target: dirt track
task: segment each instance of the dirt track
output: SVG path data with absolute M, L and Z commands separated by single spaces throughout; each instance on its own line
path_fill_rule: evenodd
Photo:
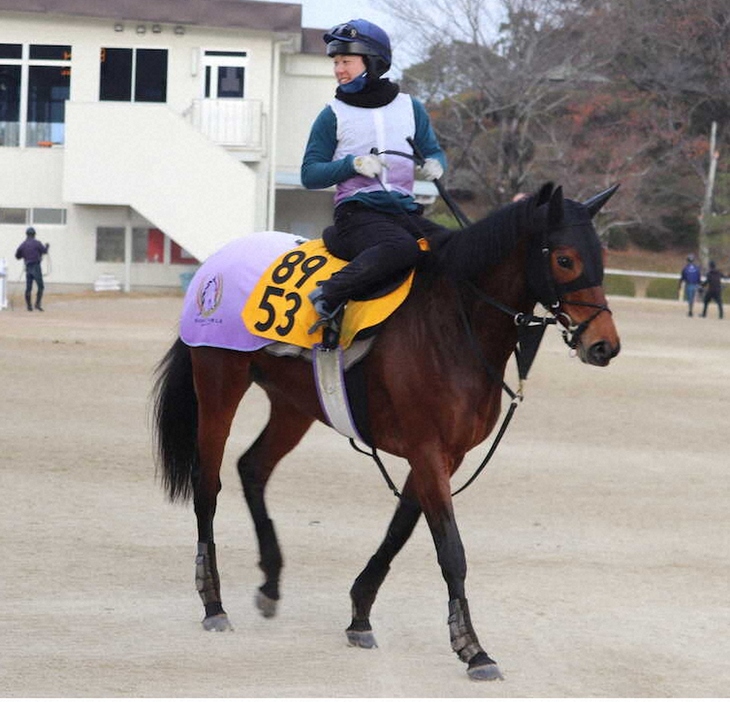
M 194 585 L 195 524 L 191 506 L 170 506 L 155 481 L 147 419 L 151 370 L 173 339 L 181 298 L 48 295 L 46 312 L 0 311 L 0 489 L 1 501 L 0 693 L 4 696 L 288 697 L 724 697 L 730 690 L 730 519 L 729 512 L 730 322 L 687 317 L 679 302 L 612 300 L 624 350 L 608 369 L 589 368 L 570 358 L 557 333 L 549 333 L 528 382 L 525 400 L 489 470 L 455 502 L 470 565 L 467 585 L 472 615 L 483 645 L 498 661 L 506 679 L 498 683 L 472 683 L 449 647 L 445 590 L 424 523 L 396 561 L 373 611 L 379 650 L 348 649 L 343 631 L 349 620 L 348 588 L 382 536 L 395 502 L 373 465 L 331 430 L 318 424 L 275 474 L 268 496 L 286 558 L 280 616 L 264 621 L 251 605 L 259 579 L 252 527 L 241 497 L 233 462 L 265 422 L 265 399 L 252 392 L 239 413 L 226 457 L 216 527 L 224 602 L 236 631 L 216 636 L 199 627 L 202 610 Z M 476 451 L 455 479 L 459 486 L 483 454 Z M 388 460 L 395 477 L 405 476 L 403 464 Z

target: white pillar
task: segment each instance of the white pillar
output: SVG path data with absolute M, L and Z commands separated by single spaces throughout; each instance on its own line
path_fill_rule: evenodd
M 8 305 L 7 292 L 7 266 L 6 259 L 0 259 L 0 310 L 7 309 Z

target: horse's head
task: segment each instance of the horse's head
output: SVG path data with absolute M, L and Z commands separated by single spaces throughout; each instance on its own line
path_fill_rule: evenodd
M 540 224 L 538 238 L 531 247 L 529 259 L 529 283 L 534 295 L 565 326 L 564 337 L 567 344 L 577 352 L 582 361 L 593 365 L 606 366 L 620 351 L 620 342 L 603 289 L 603 250 L 592 222 L 593 217 L 618 189 L 617 184 L 582 203 L 563 198 L 562 188 L 546 183 L 536 196 L 535 206 Z

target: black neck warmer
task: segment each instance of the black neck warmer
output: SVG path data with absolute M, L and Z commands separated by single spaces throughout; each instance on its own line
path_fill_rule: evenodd
M 388 104 L 393 101 L 398 94 L 400 89 L 397 83 L 391 83 L 389 79 L 380 78 L 374 80 L 368 81 L 363 89 L 355 93 L 347 93 L 338 88 L 335 95 L 336 98 L 349 105 L 367 108 L 372 108 L 381 107 Z

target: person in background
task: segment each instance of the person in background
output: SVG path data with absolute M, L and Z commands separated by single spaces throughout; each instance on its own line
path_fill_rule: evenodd
M 702 286 L 705 291 L 704 296 L 704 304 L 702 316 L 706 318 L 709 302 L 713 300 L 717 303 L 719 312 L 719 318 L 723 319 L 722 286 L 722 279 L 725 275 L 718 270 L 714 261 L 709 261 L 709 268 Z
M 685 285 L 685 299 L 688 304 L 688 316 L 693 316 L 693 307 L 696 295 L 701 279 L 700 269 L 695 263 L 694 255 L 690 254 L 687 258 L 687 262 L 681 272 L 678 289 L 680 290 L 683 282 Z
M 44 311 L 41 305 L 44 289 L 44 284 L 41 266 L 42 256 L 48 253 L 50 243 L 42 244 L 36 238 L 36 230 L 30 226 L 26 231 L 26 240 L 20 244 L 15 253 L 15 259 L 23 259 L 25 264 L 26 280 L 25 298 L 28 312 L 34 310 L 31 300 L 33 281 L 37 284 L 35 310 Z
M 335 96 L 319 114 L 312 126 L 301 168 L 302 184 L 309 189 L 321 189 L 336 185 L 334 225 L 324 231 L 323 240 L 330 253 L 349 262 L 344 268 L 316 287 L 309 297 L 322 322 L 332 321 L 349 299 L 361 299 L 391 277 L 414 266 L 419 255 L 418 238 L 425 237 L 435 244 L 448 236 L 448 230 L 422 216 L 423 207 L 415 201 L 413 189 L 415 173 L 414 148 L 425 160 L 419 168 L 422 176 L 429 181 L 441 178 L 447 160 L 438 142 L 424 106 L 415 98 L 400 92 L 399 86 L 382 76 L 391 66 L 391 47 L 389 37 L 380 27 L 366 20 L 356 19 L 335 27 L 323 36 L 327 54 L 332 58 L 338 86 Z

